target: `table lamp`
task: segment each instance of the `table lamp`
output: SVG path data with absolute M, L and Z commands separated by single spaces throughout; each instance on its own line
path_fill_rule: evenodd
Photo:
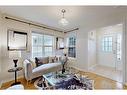
M 63 49 L 63 54 L 66 56 L 68 52 L 68 49 L 66 48 Z
M 66 48 L 64 49 L 63 50 L 63 54 L 65 54 L 61 57 L 62 69 L 62 75 L 65 71 L 65 67 L 64 66 L 68 59 L 67 57 L 68 49 Z

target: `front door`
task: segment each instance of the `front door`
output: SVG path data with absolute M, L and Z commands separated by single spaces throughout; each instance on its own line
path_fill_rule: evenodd
M 114 67 L 115 69 L 115 54 L 114 47 L 115 43 L 114 45 L 115 39 L 115 38 L 113 34 L 109 34 L 107 35 L 107 34 L 102 37 L 102 41 L 101 42 L 102 44 L 101 48 L 102 46 L 101 50 L 102 49 L 100 57 L 101 61 L 102 62 L 104 62 L 102 64 L 109 67 Z
M 100 58 L 101 56 L 101 60 L 103 60 L 103 64 L 105 64 L 107 66 L 115 68 L 117 70 L 121 70 L 122 69 L 121 58 L 121 49 L 122 43 L 121 45 L 122 39 L 122 35 L 120 34 L 105 34 L 107 35 L 103 35 L 102 40 L 101 44 L 102 42 L 102 52 Z

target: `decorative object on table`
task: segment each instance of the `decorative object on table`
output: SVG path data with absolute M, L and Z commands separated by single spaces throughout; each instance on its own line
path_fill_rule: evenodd
M 66 55 L 65 57 L 63 56 L 61 57 L 62 69 L 62 75 L 65 71 L 65 67 L 64 69 L 65 62 L 68 61 L 66 59 Z
M 21 56 L 21 52 L 19 51 L 9 51 L 9 58 L 13 59 L 14 64 L 14 68 L 13 68 L 7 71 L 10 72 L 15 72 L 15 83 L 11 84 L 13 85 L 20 84 L 20 82 L 17 82 L 17 71 L 19 71 L 23 68 L 19 67 L 17 67 L 18 58 L 22 57 Z
M 9 51 L 18 50 L 18 51 L 21 50 L 26 50 L 27 48 L 27 39 L 28 41 L 27 33 L 23 32 L 16 31 L 12 30 L 8 30 L 7 35 L 7 39 L 8 43 L 7 41 L 8 45 L 8 49 Z
M 34 87 L 41 90 L 45 90 L 54 89 L 54 87 L 52 86 L 48 87 L 50 86 L 47 86 L 46 82 L 42 80 L 44 79 L 41 77 L 39 77 L 34 83 Z
M 63 54 L 64 54 L 61 58 L 60 60 L 62 65 L 62 75 L 65 71 L 65 67 L 64 67 L 68 59 L 67 54 L 68 49 L 67 51 L 67 49 L 63 49 Z

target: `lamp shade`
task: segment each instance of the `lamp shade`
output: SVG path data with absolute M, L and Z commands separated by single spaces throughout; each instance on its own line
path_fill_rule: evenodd
M 17 59 L 21 57 L 21 51 L 9 51 L 9 58 Z
M 68 49 L 66 48 L 64 48 L 63 51 L 64 54 L 67 54 L 68 53 Z

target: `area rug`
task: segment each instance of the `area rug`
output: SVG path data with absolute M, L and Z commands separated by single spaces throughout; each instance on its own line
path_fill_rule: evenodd
M 64 80 L 63 80 L 60 82 L 56 84 L 55 89 L 58 90 L 56 89 L 70 90 L 93 90 L 94 88 L 94 81 L 90 79 L 86 78 L 85 80 L 84 78 L 84 82 L 81 82 L 76 76 L 72 76 L 74 77 Z M 53 89 L 51 88 L 47 88 L 47 86 L 45 82 L 43 81 L 41 77 L 39 78 L 34 82 L 34 86 L 38 89 Z

